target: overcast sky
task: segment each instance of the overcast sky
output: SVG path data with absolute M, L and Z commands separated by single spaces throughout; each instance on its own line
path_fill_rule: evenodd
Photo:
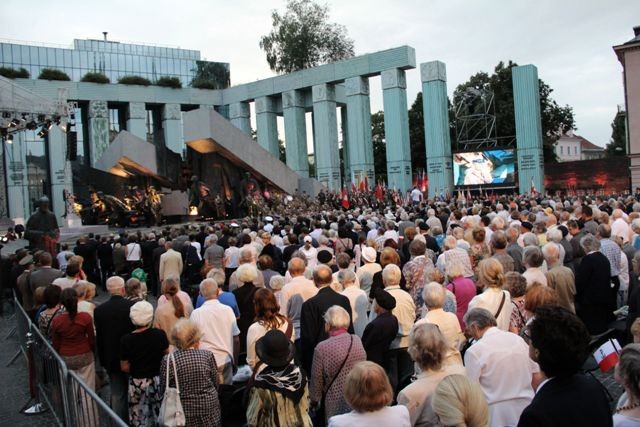
M 632 26 L 640 24 L 640 0 L 502 0 L 433 1 L 429 0 L 329 0 L 332 21 L 345 25 L 355 42 L 356 55 L 403 45 L 415 47 L 418 64 L 436 59 L 446 62 L 449 94 L 471 75 L 480 70 L 489 71 L 501 60 L 513 60 L 521 65 L 531 63 L 538 67 L 539 76 L 554 89 L 552 96 L 561 105 L 568 104 L 573 107 L 579 133 L 598 145 L 604 146 L 610 138 L 610 125 L 619 105 L 624 103 L 621 67 L 611 47 L 633 38 Z M 272 76 L 259 45 L 259 38 L 270 30 L 272 9 L 283 9 L 284 0 L 237 0 L 233 1 L 173 0 L 140 1 L 136 0 L 83 1 L 3 0 L 0 4 L 0 38 L 70 45 L 73 38 L 102 38 L 101 31 L 108 31 L 111 40 L 153 43 L 200 50 L 203 58 L 231 63 L 232 85 Z M 421 84 L 418 70 L 411 70 L 407 73 L 409 106 L 413 102 Z M 379 78 L 371 81 L 372 112 L 383 108 Z

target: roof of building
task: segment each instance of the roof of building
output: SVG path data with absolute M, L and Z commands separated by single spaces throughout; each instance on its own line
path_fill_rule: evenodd
M 624 59 L 623 52 L 630 49 L 634 49 L 640 46 L 640 26 L 633 27 L 634 33 L 634 37 L 628 41 L 619 45 L 612 46 L 620 62 L 624 65 Z
M 581 151 L 603 151 L 604 148 L 593 143 L 585 138 L 570 131 L 562 135 L 562 139 L 572 139 L 580 141 Z

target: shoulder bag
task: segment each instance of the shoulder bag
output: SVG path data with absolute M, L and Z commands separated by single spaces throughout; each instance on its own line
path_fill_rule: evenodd
M 503 290 L 502 293 L 502 299 L 497 311 L 494 316 L 496 321 L 501 312 L 506 299 L 506 295 Z
M 351 340 L 347 354 L 340 367 L 333 378 L 329 383 L 327 388 L 323 391 L 321 401 L 318 408 L 315 412 L 313 419 L 313 423 L 314 427 L 322 427 L 326 425 L 325 404 L 326 395 L 337 378 L 339 376 L 347 361 L 351 352 L 353 343 L 353 335 L 350 336 Z
M 166 374 L 165 391 L 163 399 L 161 404 L 159 416 L 159 425 L 163 427 L 181 427 L 186 426 L 186 420 L 180 398 L 180 394 L 177 373 L 176 364 L 172 353 L 169 353 L 167 360 Z M 169 372 L 172 366 L 175 379 L 175 388 L 169 387 Z

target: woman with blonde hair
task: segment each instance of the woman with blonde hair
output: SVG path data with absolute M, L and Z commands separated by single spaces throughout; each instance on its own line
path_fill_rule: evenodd
M 434 391 L 441 380 L 449 375 L 455 374 L 466 375 L 466 368 L 460 364 L 444 363 L 450 347 L 437 325 L 430 323 L 424 323 L 413 328 L 410 334 L 408 351 L 411 357 L 421 371 L 416 380 L 404 388 L 399 394 L 397 400 L 399 404 L 406 406 L 409 412 L 412 426 L 437 425 L 437 418 L 431 406 L 431 401 Z
M 468 309 L 479 308 L 483 308 L 489 311 L 496 319 L 498 328 L 505 331 L 509 331 L 510 320 L 512 309 L 512 304 L 509 292 L 502 289 L 505 281 L 505 276 L 502 265 L 497 259 L 489 258 L 481 261 L 478 267 L 478 283 L 485 289 L 482 293 L 476 296 L 469 302 Z
M 444 378 L 437 386 L 432 399 L 432 407 L 439 419 L 441 425 L 446 427 L 451 426 L 482 427 L 489 426 L 489 415 L 488 404 L 478 383 L 472 381 L 463 375 L 451 375 Z
M 180 287 L 177 281 L 171 280 L 165 280 L 164 287 L 164 296 L 169 303 L 158 305 L 155 312 L 154 327 L 163 330 L 168 337 L 171 337 L 171 331 L 178 320 L 182 318 L 188 318 L 191 311 L 191 307 L 185 305 L 180 297 L 179 298 Z
M 385 370 L 374 362 L 364 361 L 356 364 L 347 376 L 344 388 L 344 393 L 346 401 L 353 410 L 348 413 L 331 417 L 329 421 L 329 427 L 361 426 L 366 427 L 374 425 L 392 425 L 396 427 L 407 427 L 411 425 L 408 411 L 405 406 L 401 405 L 389 407 L 393 400 L 393 392 Z

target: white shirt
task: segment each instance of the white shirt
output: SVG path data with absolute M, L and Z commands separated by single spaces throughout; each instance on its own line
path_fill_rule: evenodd
M 511 297 L 508 291 L 495 288 L 487 288 L 483 293 L 474 297 L 468 304 L 468 310 L 478 307 L 487 309 L 491 314 L 495 316 L 501 304 L 503 294 L 505 295 L 505 299 L 496 320 L 499 328 L 504 331 L 508 331 L 512 309 Z
M 351 308 L 353 326 L 355 334 L 361 337 L 368 322 L 367 316 L 367 312 L 369 308 L 369 301 L 367 293 L 358 287 L 360 286 L 353 284 L 340 293 L 349 299 Z
M 478 381 L 489 404 L 491 426 L 516 426 L 524 408 L 530 404 L 534 394 L 531 384 L 533 373 L 539 372 L 539 367 L 529 358 L 529 347 L 521 337 L 515 334 L 503 331 L 495 327 L 491 327 L 484 333 L 483 337 L 470 347 L 465 354 L 464 360 L 468 378 L 473 381 Z
M 624 243 L 628 243 L 633 233 L 630 227 L 626 221 L 621 218 L 617 218 L 611 225 L 611 236 L 618 236 L 622 238 Z
M 629 272 L 629 266 L 628 259 L 625 253 L 621 250 L 620 272 L 618 276 L 620 282 L 620 286 L 619 290 L 624 291 L 628 290 L 630 281 Z
M 224 256 L 226 260 L 226 264 L 225 267 L 228 268 L 237 268 L 239 264 L 239 248 L 238 248 L 234 246 L 227 248 L 224 253 Z
M 410 427 L 411 425 L 408 411 L 406 407 L 398 404 L 397 406 L 385 407 L 377 411 L 360 413 L 354 411 L 344 414 L 331 417 L 328 424 L 329 427 L 359 427 L 382 426 L 405 427 Z
M 385 241 L 389 239 L 391 239 L 395 241 L 397 243 L 399 239 L 399 236 L 397 231 L 393 230 L 386 230 L 383 236 Z
M 311 246 L 307 250 L 305 246 L 302 246 L 299 250 L 305 257 L 307 261 L 307 267 L 312 269 L 316 267 L 318 264 L 317 255 L 318 251 L 315 247 Z
M 423 199 L 423 195 L 421 191 L 416 188 L 411 191 L 411 198 L 414 202 L 418 202 L 422 200 Z
M 547 281 L 546 276 L 542 269 L 537 267 L 530 267 L 521 275 L 527 280 L 527 287 L 531 286 L 533 283 L 537 282 L 543 285 L 547 286 Z
M 231 307 L 222 304 L 216 299 L 206 300 L 201 307 L 193 311 L 190 318 L 199 328 L 202 333 L 202 338 L 200 344 L 200 349 L 207 350 L 212 352 L 219 367 L 232 362 L 234 337 L 240 334 L 235 315 Z
M 135 242 L 136 243 L 130 243 L 126 245 L 127 253 L 126 260 L 129 261 L 140 261 L 141 257 L 141 247 L 139 243 Z

